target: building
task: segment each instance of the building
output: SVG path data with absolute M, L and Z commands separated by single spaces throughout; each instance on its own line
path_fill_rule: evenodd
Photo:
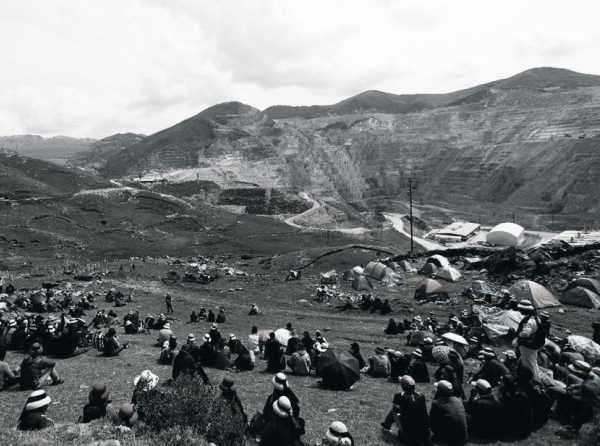
M 518 224 L 507 222 L 496 225 L 487 235 L 486 241 L 490 244 L 497 246 L 517 246 L 521 241 L 524 234 L 524 228 Z
M 458 242 L 465 241 L 472 237 L 480 230 L 481 226 L 477 223 L 465 222 L 455 222 L 441 229 L 431 231 L 428 236 L 433 239 L 454 242 Z

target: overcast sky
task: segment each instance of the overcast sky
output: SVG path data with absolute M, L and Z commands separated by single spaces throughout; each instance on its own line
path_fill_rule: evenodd
M 2 0 L 0 19 L 0 135 L 25 133 L 101 137 L 118 132 L 132 131 L 150 134 L 186 118 L 215 103 L 237 100 L 262 109 L 275 104 L 307 105 L 332 103 L 370 88 L 396 93 L 446 92 L 509 76 L 535 66 L 557 66 L 600 75 L 600 26 L 600 3 L 587 0 L 394 0 L 337 1 L 237 0 Z

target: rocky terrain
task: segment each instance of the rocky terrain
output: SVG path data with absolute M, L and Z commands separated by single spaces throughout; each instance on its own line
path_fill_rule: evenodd
M 154 172 L 171 180 L 195 180 L 212 181 L 224 188 L 237 187 L 241 184 L 290 192 L 306 191 L 321 199 L 350 205 L 359 210 L 381 208 L 393 209 L 406 201 L 407 177 L 415 179 L 417 204 L 427 205 L 438 211 L 432 214 L 437 220 L 449 220 L 454 216 L 491 223 L 512 218 L 531 228 L 540 229 L 589 226 L 600 213 L 600 207 L 593 198 L 599 192 L 600 168 L 597 148 L 600 141 L 600 77 L 551 68 L 538 68 L 501 80 L 453 93 L 438 95 L 398 95 L 369 91 L 330 106 L 293 107 L 275 106 L 262 112 L 250 106 L 235 102 L 216 105 L 174 126 L 147 137 L 109 156 L 101 173 L 109 177 L 133 177 Z
M 65 163 L 70 157 L 79 152 L 88 150 L 95 140 L 90 138 L 76 138 L 65 136 L 58 136 L 46 138 L 38 135 L 15 135 L 11 136 L 0 136 L 0 149 L 13 151 L 21 155 L 36 158 L 61 164 Z

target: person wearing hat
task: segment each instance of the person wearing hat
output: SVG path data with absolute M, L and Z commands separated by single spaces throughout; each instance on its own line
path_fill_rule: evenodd
M 39 389 L 33 391 L 29 396 L 25 404 L 18 420 L 17 427 L 18 430 L 41 430 L 51 426 L 54 424 L 53 420 L 47 417 L 45 414 L 51 402 L 51 399 L 44 390 Z
M 236 440 L 239 436 L 239 432 L 229 432 L 230 437 L 223 437 L 222 426 L 223 419 L 233 425 L 246 426 L 247 422 L 247 417 L 244 410 L 236 390 L 233 379 L 225 376 L 219 386 L 221 393 L 216 399 L 211 406 L 211 411 L 209 417 L 208 429 L 205 435 L 207 441 L 221 442 L 219 444 L 236 444 Z
M 469 346 L 467 351 L 466 358 L 476 358 L 478 357 L 480 352 L 483 348 L 483 347 L 480 340 L 477 336 L 472 336 L 469 340 Z
M 484 379 L 478 379 L 476 382 L 472 383 L 473 387 L 466 408 L 468 416 L 468 424 L 470 434 L 476 437 L 486 439 L 492 439 L 497 437 L 501 432 L 502 427 L 499 422 L 503 414 L 502 406 L 498 400 L 492 393 L 492 385 Z
M 172 302 L 172 296 L 168 293 L 166 293 L 165 298 L 166 312 L 167 314 L 171 314 L 174 313 L 174 310 Z
M 162 346 L 159 358 L 159 363 L 161 364 L 168 365 L 172 365 L 175 357 L 175 349 L 172 349 L 169 341 L 165 341 Z
M 254 303 L 252 303 L 248 315 L 250 316 L 254 316 L 259 314 L 259 307 Z
M 482 379 L 487 381 L 494 387 L 500 384 L 505 376 L 510 375 L 510 371 L 508 369 L 501 361 L 497 359 L 496 353 L 490 347 L 485 347 L 480 353 L 478 358 L 482 360 L 481 368 L 472 376 L 474 380 Z
M 169 340 L 169 339 L 173 334 L 170 323 L 169 322 L 165 322 L 162 326 L 162 327 L 159 331 L 159 335 L 157 341 L 158 346 L 162 346 L 164 342 Z
M 285 364 L 284 357 L 281 345 L 275 337 L 275 333 L 270 331 L 269 335 L 269 339 L 265 343 L 264 356 L 267 361 L 267 367 L 266 371 L 272 373 L 276 373 L 285 369 Z
M 271 410 L 272 416 L 268 421 L 261 435 L 259 446 L 295 446 L 299 440 L 299 429 L 293 413 L 293 407 L 291 401 L 285 396 L 281 396 L 271 404 Z
M 331 446 L 355 446 L 354 440 L 348 430 L 346 425 L 340 421 L 335 421 L 330 424 L 325 434 L 325 437 L 322 442 L 324 445 Z
M 215 320 L 216 323 L 220 323 L 221 324 L 226 322 L 226 317 L 225 310 L 222 306 L 219 310 Z
M 352 342 L 350 346 L 349 353 L 351 355 L 357 359 L 359 363 L 359 370 L 363 370 L 366 366 L 366 362 L 364 358 L 361 353 L 359 344 L 356 342 Z
M 260 338 L 258 332 L 258 326 L 251 326 L 251 332 L 247 338 L 247 343 L 248 349 L 254 353 L 254 355 L 261 355 L 261 343 Z
M 293 375 L 307 376 L 310 374 L 311 366 L 311 360 L 310 356 L 302 344 L 301 343 L 299 349 L 295 351 L 287 361 L 287 365 L 291 370 Z
M 273 386 L 273 391 L 266 400 L 262 414 L 265 421 L 269 421 L 274 418 L 273 405 L 280 397 L 286 397 L 291 405 L 292 415 L 296 418 L 298 418 L 300 413 L 299 399 L 298 398 L 290 387 L 288 383 L 286 375 L 281 371 L 273 376 L 271 381 Z
M 111 357 L 118 356 L 120 352 L 127 348 L 128 348 L 128 341 L 126 341 L 121 344 L 118 339 L 114 327 L 109 328 L 109 329 L 104 337 L 103 355 L 106 357 Z
M 566 439 L 572 439 L 576 438 L 580 428 L 585 423 L 589 422 L 593 416 L 593 401 L 583 397 L 582 391 L 588 383 L 593 382 L 596 378 L 589 363 L 580 360 L 568 365 L 569 375 L 569 379 L 568 386 L 564 392 L 553 392 L 557 400 L 555 414 L 557 418 L 566 427 L 555 434 Z
M 134 405 L 130 403 L 124 403 L 119 409 L 116 416 L 113 420 L 113 424 L 120 426 L 124 426 L 130 428 L 139 428 L 143 426 L 143 422 L 139 418 L 139 416 Z
M 447 381 L 443 380 L 435 383 L 436 393 L 432 402 L 429 416 L 430 418 L 430 426 L 434 436 L 434 441 L 451 446 L 457 446 L 464 445 L 468 438 L 467 418 L 463 400 L 453 395 L 454 390 L 452 384 Z
M 219 331 L 216 323 L 213 323 L 210 329 L 208 334 L 209 334 L 211 341 L 211 343 L 215 348 L 220 349 L 224 344 L 224 340 L 223 342 L 222 336 Z
M 110 394 L 107 385 L 103 383 L 95 383 L 90 391 L 88 398 L 89 402 L 83 407 L 83 414 L 78 421 L 81 423 L 88 423 L 94 420 L 108 417 L 112 419 L 116 413 L 109 398 Z
M 204 384 L 208 384 L 210 381 L 206 373 L 203 368 L 201 363 L 195 362 L 190 352 L 190 348 L 189 344 L 183 344 L 173 362 L 172 375 L 172 379 L 175 380 L 181 375 L 194 376 L 198 373 L 203 381 Z
M 199 363 L 204 366 L 211 366 L 216 360 L 217 352 L 210 335 L 206 333 L 203 338 L 203 342 L 198 351 L 199 355 Z M 192 353 L 190 350 L 190 354 Z
M 453 385 L 453 395 L 465 400 L 466 398 L 462 384 L 464 382 L 458 376 L 457 372 L 453 366 L 449 364 L 441 364 L 439 368 L 434 372 L 434 378 L 438 381 L 445 380 L 449 382 Z
M 425 362 L 434 363 L 436 362 L 433 356 L 433 352 L 434 342 L 431 337 L 428 336 L 423 339 L 423 342 L 418 346 L 421 350 L 423 359 Z
M 538 381 L 540 374 L 538 363 L 538 350 L 544 345 L 545 337 L 542 340 L 543 331 L 539 330 L 540 322 L 533 305 L 529 299 L 522 299 L 517 306 L 518 311 L 525 316 L 520 322 L 517 329 L 517 343 L 520 353 L 519 360 L 520 366 L 528 369 L 532 372 L 534 380 Z
M 371 376 L 377 378 L 386 378 L 390 376 L 391 372 L 391 364 L 388 356 L 385 350 L 380 347 L 376 347 L 374 355 L 368 358 L 368 363 L 369 365 L 366 373 Z
M 255 357 L 253 352 L 252 352 L 232 333 L 229 337 L 227 345 L 231 354 L 236 354 L 237 356 L 233 362 L 233 366 L 236 370 L 241 371 L 249 371 L 254 369 L 255 363 Z
M 417 383 L 429 383 L 430 379 L 429 372 L 426 364 L 424 360 L 422 351 L 419 347 L 411 353 L 412 360 L 407 370 L 407 374 L 414 378 Z
M 600 344 L 600 321 L 596 321 L 591 324 L 591 327 L 593 331 L 592 340 L 598 344 Z
M 36 342 L 31 347 L 30 354 L 23 359 L 20 366 L 21 373 L 20 380 L 20 385 L 22 390 L 31 389 L 37 389 L 47 384 L 49 378 L 53 385 L 58 385 L 64 382 L 58 374 L 55 367 L 55 363 L 42 356 L 43 350 L 42 346 Z
M 399 427 L 398 436 L 401 441 L 411 446 L 424 446 L 430 444 L 429 416 L 427 412 L 426 401 L 424 395 L 416 391 L 416 384 L 414 379 L 410 375 L 405 375 L 400 378 L 402 392 L 395 394 L 393 398 L 393 407 L 381 424 L 384 430 L 389 431 L 395 422 Z
M 503 354 L 502 364 L 507 368 L 511 376 L 516 376 L 518 369 L 518 359 L 514 350 L 505 350 Z
M 206 317 L 206 321 L 209 323 L 214 323 L 216 318 L 215 319 L 215 315 L 212 309 L 209 309 Z

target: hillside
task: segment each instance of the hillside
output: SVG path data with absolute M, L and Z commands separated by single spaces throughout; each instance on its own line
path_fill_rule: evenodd
M 145 137 L 145 135 L 132 133 L 118 133 L 94 142 L 90 144 L 86 151 L 74 154 L 70 159 L 68 163 L 88 168 L 97 169 L 104 167 L 106 160 L 123 150 L 140 141 Z
M 234 102 L 214 106 L 178 124 L 148 137 L 108 158 L 103 173 L 110 177 L 135 176 L 149 172 L 180 172 L 183 177 L 233 186 L 239 183 L 294 192 L 307 191 L 324 200 L 351 204 L 359 209 L 387 208 L 395 206 L 394 200 L 405 200 L 406 179 L 410 174 L 415 179 L 417 203 L 452 209 L 437 216 L 439 220 L 448 220 L 458 213 L 461 218 L 476 219 L 489 224 L 514 217 L 531 228 L 547 228 L 552 220 L 555 228 L 588 225 L 600 216 L 600 207 L 593 198 L 598 193 L 600 158 L 597 148 L 600 141 L 600 77 L 554 68 L 535 68 L 511 77 L 452 93 L 433 95 L 394 95 L 377 91 L 368 91 L 330 106 L 292 107 L 271 107 L 262 112 L 250 106 Z
M 13 136 L 0 136 L 0 149 L 9 150 L 13 151 L 21 155 L 62 164 L 68 159 L 76 153 L 88 150 L 89 146 L 94 142 L 94 139 L 86 138 L 74 138 L 66 136 L 59 136 L 47 138 L 37 135 L 15 135 Z

